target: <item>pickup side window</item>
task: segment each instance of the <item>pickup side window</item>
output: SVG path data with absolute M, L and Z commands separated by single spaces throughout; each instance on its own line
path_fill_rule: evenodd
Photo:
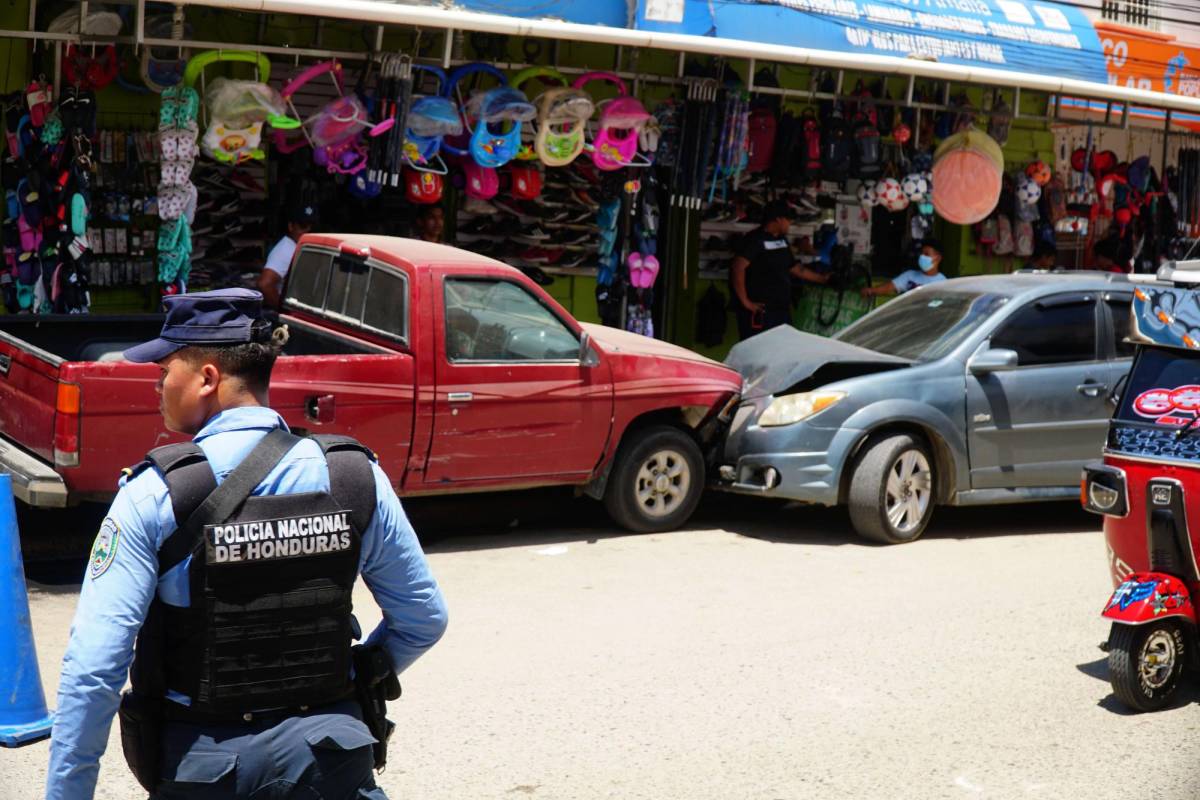
M 291 268 L 287 289 L 287 298 L 305 306 L 316 309 L 324 309 L 326 292 L 330 275 L 333 256 L 330 252 L 303 248 Z
M 362 319 L 364 326 L 403 338 L 407 337 L 407 291 L 406 282 L 402 276 L 382 269 L 372 269 Z
M 404 275 L 373 264 L 339 258 L 329 251 L 311 248 L 303 248 L 291 269 L 285 302 L 329 314 L 353 326 L 366 328 L 395 337 L 403 341 L 407 339 L 408 311 L 407 281 Z
M 579 340 L 557 316 L 524 288 L 508 281 L 485 279 L 448 279 L 444 283 L 446 331 L 446 356 L 451 362 L 472 361 L 553 361 L 578 360 Z
M 1094 298 L 1089 295 L 1051 297 L 1030 303 L 1015 313 L 991 338 L 991 347 L 1017 351 L 1020 367 L 1092 361 L 1097 359 L 1096 311 Z

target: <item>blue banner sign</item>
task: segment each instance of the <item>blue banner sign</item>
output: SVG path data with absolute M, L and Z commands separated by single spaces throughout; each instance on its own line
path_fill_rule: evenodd
M 697 35 L 814 49 L 888 56 L 931 58 L 941 62 L 1060 76 L 1107 84 L 1108 80 L 1098 35 L 1083 11 L 1068 4 L 1027 0 L 763 0 L 759 2 L 730 2 L 726 0 L 638 0 L 636 27 L 643 30 Z

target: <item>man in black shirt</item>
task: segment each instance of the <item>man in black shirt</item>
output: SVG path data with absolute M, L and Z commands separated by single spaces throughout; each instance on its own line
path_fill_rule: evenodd
M 827 277 L 797 263 L 787 239 L 793 211 L 785 201 L 774 200 L 764 209 L 762 226 L 744 237 L 732 264 L 731 277 L 739 334 L 742 339 L 791 321 L 791 277 L 816 283 L 826 283 Z

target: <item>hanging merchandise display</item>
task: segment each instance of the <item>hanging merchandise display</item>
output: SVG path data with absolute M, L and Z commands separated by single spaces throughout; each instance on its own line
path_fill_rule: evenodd
M 159 150 L 161 154 L 161 177 L 158 193 L 158 212 L 162 221 L 157 235 L 158 279 L 164 294 L 185 293 L 190 273 L 192 250 L 192 226 L 195 220 L 198 192 L 190 177 L 199 149 L 196 144 L 199 133 L 200 97 L 189 80 L 162 91 L 159 119 Z
M 612 171 L 636 164 L 649 165 L 649 160 L 645 158 L 638 160 L 639 148 L 638 136 L 641 129 L 650 117 L 639 100 L 628 95 L 625 83 L 620 77 L 610 72 L 590 72 L 582 75 L 574 81 L 573 88 L 582 89 L 590 83 L 600 81 L 611 83 L 618 90 L 618 96 L 599 104 L 599 120 L 596 133 L 590 146 L 593 162 L 601 170 Z
M 532 120 L 536 115 L 536 110 L 522 92 L 510 86 L 501 86 L 476 95 L 465 106 L 466 118 L 474 121 L 469 147 L 470 158 L 481 167 L 494 169 L 503 166 L 516 158 L 521 150 L 521 135 L 523 123 Z
M 260 147 L 265 119 L 255 120 L 242 117 L 228 121 L 220 117 L 210 108 L 205 108 L 207 122 L 201 141 L 201 150 L 207 156 L 223 163 L 239 164 L 249 160 L 262 160 L 266 152 Z M 270 61 L 263 55 L 242 51 L 222 51 L 201 52 L 189 61 L 181 84 L 194 92 L 197 81 L 203 80 L 205 69 L 213 64 L 225 62 L 248 63 L 254 65 L 258 74 L 258 80 L 264 83 L 270 79 Z M 168 101 L 164 98 L 164 109 Z
M 422 65 L 414 65 L 413 69 L 427 72 L 436 78 L 439 94 L 414 96 L 407 116 L 403 152 L 404 163 L 417 172 L 432 172 L 441 175 L 447 174 L 448 170 L 439 152 L 445 137 L 462 135 L 463 129 L 462 119 L 455 104 L 449 98 L 439 95 L 446 83 L 446 74 L 439 68 Z
M 934 153 L 932 203 L 940 216 L 955 224 L 970 225 L 985 219 L 994 210 L 1000 195 L 1003 172 L 1003 154 L 998 144 L 985 133 L 972 128 L 946 138 Z
M 534 80 L 550 85 L 550 89 L 560 89 L 568 87 L 569 82 L 563 74 L 555 69 L 547 67 L 529 67 L 516 74 L 509 83 L 512 87 L 522 91 L 531 101 L 535 110 L 535 116 L 532 124 L 522 126 L 522 142 L 516 158 L 522 161 L 534 161 L 539 159 L 536 147 L 539 128 L 541 124 L 539 120 L 541 95 L 531 95 L 522 87 Z

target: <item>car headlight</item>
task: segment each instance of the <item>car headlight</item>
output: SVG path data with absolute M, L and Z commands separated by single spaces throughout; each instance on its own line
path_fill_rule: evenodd
M 843 392 L 820 391 L 786 395 L 775 398 L 759 418 L 758 422 L 759 426 L 781 426 L 795 423 L 808 418 L 834 405 L 847 395 Z

